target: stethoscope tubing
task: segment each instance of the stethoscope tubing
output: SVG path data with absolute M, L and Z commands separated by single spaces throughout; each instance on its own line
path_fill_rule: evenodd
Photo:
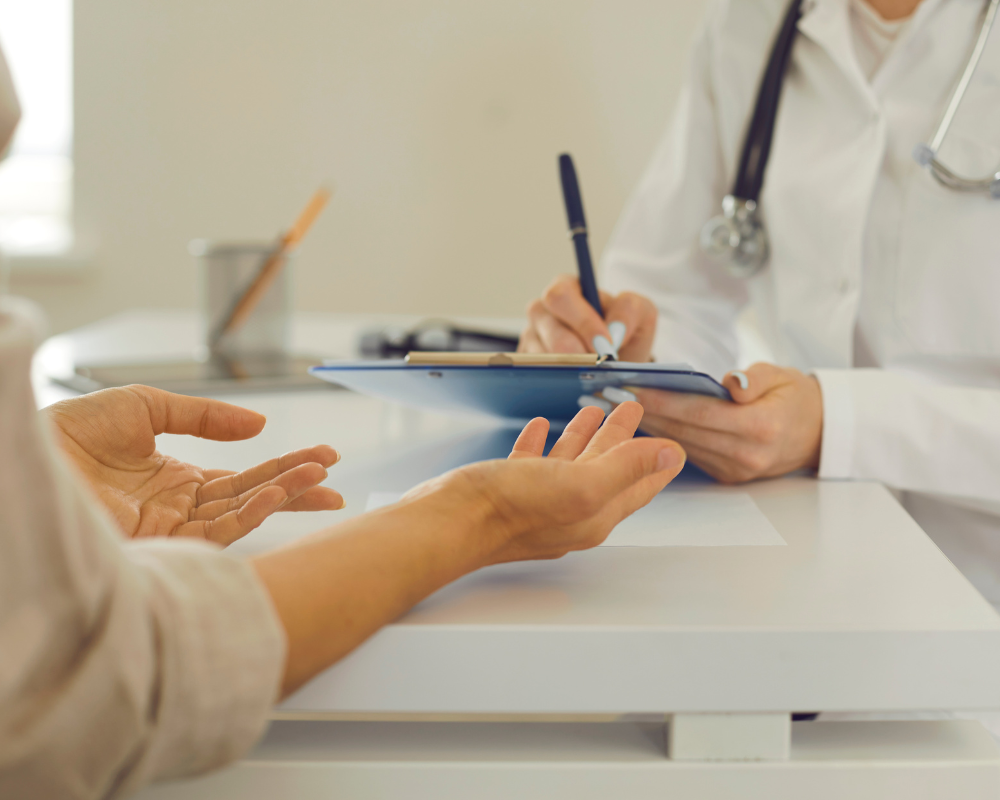
M 952 190 L 970 193 L 989 193 L 996 196 L 1000 188 L 1000 170 L 990 176 L 979 179 L 972 179 L 961 176 L 946 167 L 938 160 L 937 156 L 967 91 L 984 51 L 1000 7 L 1000 0 L 988 0 L 983 12 L 979 34 L 972 48 L 965 68 L 958 81 L 930 143 L 926 145 L 918 145 L 914 152 L 914 158 L 922 165 L 927 167 L 938 182 Z
M 785 73 L 789 64 L 801 13 L 802 0 L 791 0 L 773 45 L 758 91 L 755 105 L 744 141 L 739 166 L 731 192 L 723 202 L 723 215 L 710 220 L 701 231 L 702 248 L 720 261 L 734 277 L 748 278 L 757 273 L 767 261 L 770 251 L 766 228 L 760 216 L 759 200 L 771 146 Z M 920 144 L 914 151 L 915 160 L 927 168 L 938 182 L 952 190 L 968 193 L 986 193 L 1000 200 L 1000 171 L 981 179 L 970 179 L 959 175 L 940 162 L 937 156 L 979 64 L 1000 7 L 1000 0 L 986 0 L 977 38 L 930 144 Z

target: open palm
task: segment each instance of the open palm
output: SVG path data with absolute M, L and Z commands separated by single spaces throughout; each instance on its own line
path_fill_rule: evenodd
M 58 444 L 87 482 L 127 536 L 195 536 L 227 545 L 250 532 L 277 510 L 325 510 L 343 507 L 343 499 L 337 492 L 317 485 L 327 477 L 326 468 L 340 460 L 335 449 L 322 445 L 291 452 L 238 473 L 198 467 L 162 454 L 156 449 L 155 436 L 161 433 L 186 434 L 224 442 L 250 438 L 261 432 L 266 420 L 261 414 L 219 401 L 178 395 L 143 386 L 109 389 L 58 403 L 43 411 L 54 424 Z

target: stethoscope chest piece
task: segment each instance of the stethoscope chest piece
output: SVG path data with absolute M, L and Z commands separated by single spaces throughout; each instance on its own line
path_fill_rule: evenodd
M 735 278 L 747 279 L 757 274 L 768 260 L 769 250 L 766 232 L 759 216 L 756 202 L 728 195 L 723 199 L 723 214 L 708 221 L 702 229 L 700 243 L 703 250 Z

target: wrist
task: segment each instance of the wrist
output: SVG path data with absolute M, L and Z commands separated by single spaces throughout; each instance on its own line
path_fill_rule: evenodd
M 805 466 L 810 469 L 818 471 L 820 466 L 821 460 L 823 432 L 823 395 L 819 380 L 814 375 L 810 375 L 806 377 L 809 390 L 809 424 L 807 438 L 809 449 Z
M 419 527 L 426 528 L 435 539 L 446 538 L 463 574 L 494 563 L 507 538 L 503 531 L 495 507 L 472 473 L 476 467 L 466 467 L 452 472 L 424 484 L 403 498 L 397 507 L 409 520 L 419 520 Z

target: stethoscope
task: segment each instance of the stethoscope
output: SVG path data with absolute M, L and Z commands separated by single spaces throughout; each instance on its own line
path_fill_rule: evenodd
M 783 81 L 795 39 L 803 0 L 792 0 L 782 21 L 758 90 L 755 107 L 743 145 L 739 166 L 732 189 L 722 202 L 722 215 L 713 218 L 703 227 L 700 238 L 702 249 L 738 278 L 751 278 L 765 265 L 769 257 L 769 242 L 767 232 L 759 213 L 759 199 L 770 151 Z M 941 163 L 937 156 L 979 62 L 1000 6 L 1000 0 L 987 0 L 977 40 L 930 143 L 917 145 L 913 155 L 919 164 L 929 169 L 934 178 L 944 186 L 955 191 L 985 193 L 1000 200 L 1000 170 L 982 179 L 970 179 L 956 174 Z

